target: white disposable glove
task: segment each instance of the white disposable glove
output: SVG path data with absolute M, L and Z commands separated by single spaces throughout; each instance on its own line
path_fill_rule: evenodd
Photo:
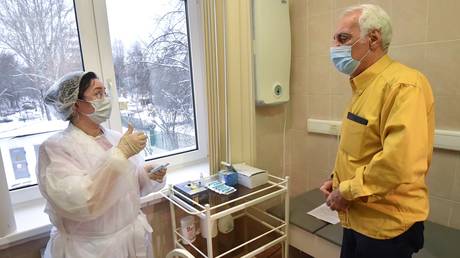
M 130 158 L 132 156 L 137 154 L 146 147 L 147 137 L 143 132 L 137 132 L 133 133 L 133 126 L 130 124 L 128 124 L 128 129 L 121 138 L 119 142 L 117 147 L 119 148 L 126 158 Z

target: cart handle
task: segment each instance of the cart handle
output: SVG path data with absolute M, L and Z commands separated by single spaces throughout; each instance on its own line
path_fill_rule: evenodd
M 203 213 L 205 211 L 201 211 L 191 212 L 183 207 L 177 202 L 171 198 L 166 194 L 162 191 L 159 193 L 165 198 L 175 205 L 179 207 L 181 209 L 187 213 L 191 215 L 198 215 Z

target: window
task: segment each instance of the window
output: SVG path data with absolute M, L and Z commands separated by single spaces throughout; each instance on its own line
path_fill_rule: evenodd
M 35 174 L 35 167 L 39 145 L 49 136 L 67 127 L 67 123 L 56 119 L 43 103 L 43 96 L 48 88 L 60 77 L 67 72 L 84 69 L 94 71 L 108 87 L 113 104 L 112 115 L 106 126 L 123 132 L 128 122 L 133 123 L 136 129 L 144 131 L 149 137 L 149 146 L 145 150 L 145 158 L 164 160 L 174 165 L 206 158 L 207 152 L 207 133 L 203 78 L 203 50 L 199 1 L 167 0 L 138 0 L 134 1 L 98 0 L 83 1 L 79 0 L 0 0 L 0 66 L 3 72 L 0 76 L 0 149 L 3 166 L 14 203 L 24 201 L 38 195 Z
M 127 1 L 107 0 L 108 23 L 111 37 L 112 55 L 114 67 L 122 125 L 125 129 L 128 123 L 133 124 L 136 129 L 144 131 L 149 138 L 145 151 L 145 156 L 150 159 L 197 149 L 197 144 L 192 76 L 190 61 L 189 41 L 187 23 L 186 2 L 181 0 L 159 0 L 153 1 L 147 0 L 132 2 Z M 119 19 L 129 13 L 136 13 L 127 19 Z
M 65 128 L 66 123 L 55 118 L 43 101 L 44 94 L 56 79 L 68 72 L 83 69 L 76 19 L 72 0 L 43 0 L 39 1 L 17 0 L 0 0 L 0 73 L 0 130 L 1 152 L 9 189 L 15 189 L 36 184 L 35 171 L 36 147 L 49 136 L 49 132 Z

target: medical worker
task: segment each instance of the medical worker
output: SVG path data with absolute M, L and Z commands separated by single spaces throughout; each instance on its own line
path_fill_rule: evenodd
M 166 169 L 151 175 L 147 173 L 154 165 L 144 163 L 143 157 L 139 154 L 146 145 L 147 136 L 140 132 L 134 132 L 131 125 L 123 135 L 100 125 L 109 118 L 111 111 L 111 100 L 106 94 L 106 89 L 94 72 L 72 72 L 64 76 L 53 86 L 48 91 L 45 97 L 45 103 L 54 110 L 58 117 L 69 122 L 67 129 L 50 137 L 40 146 L 37 173 L 40 191 L 47 201 L 45 212 L 48 213 L 53 226 L 45 254 L 46 258 L 104 258 L 153 257 L 151 238 L 152 229 L 140 208 L 140 196 L 159 190 L 164 186 Z

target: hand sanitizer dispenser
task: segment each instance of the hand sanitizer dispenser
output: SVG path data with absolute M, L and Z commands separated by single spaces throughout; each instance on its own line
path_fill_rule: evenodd
M 291 59 L 291 37 L 290 28 L 289 5 L 288 0 L 253 0 L 252 10 L 253 36 L 253 44 L 254 82 L 256 90 L 256 105 L 272 105 L 284 103 L 289 101 L 290 67 Z

